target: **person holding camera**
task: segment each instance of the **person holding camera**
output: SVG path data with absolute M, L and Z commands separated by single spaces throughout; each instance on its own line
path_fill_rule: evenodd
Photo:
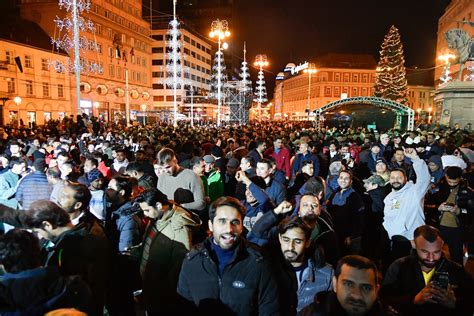
M 442 251 L 444 243 L 440 231 L 430 225 L 424 225 L 417 228 L 414 233 L 415 250 L 411 255 L 398 259 L 391 264 L 387 271 L 379 294 L 383 300 L 404 315 L 469 315 L 470 310 L 468 296 L 472 294 L 472 281 L 461 266 L 443 256 Z

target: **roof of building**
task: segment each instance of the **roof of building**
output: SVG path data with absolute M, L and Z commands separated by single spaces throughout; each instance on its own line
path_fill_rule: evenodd
M 407 69 L 406 72 L 406 77 L 408 85 L 413 86 L 426 86 L 433 87 L 434 85 L 434 69 L 427 70 L 425 69 Z
M 37 24 L 28 20 L 23 19 L 17 14 L 11 13 L 4 16 L 0 21 L 0 39 L 3 39 L 38 48 L 51 51 L 53 46 L 52 45 L 50 36 Z M 64 50 L 62 53 L 65 54 Z
M 369 54 L 354 54 L 334 53 L 330 53 L 319 57 L 315 63 L 316 67 L 323 68 L 341 68 L 364 69 L 376 69 L 377 63 L 373 56 Z

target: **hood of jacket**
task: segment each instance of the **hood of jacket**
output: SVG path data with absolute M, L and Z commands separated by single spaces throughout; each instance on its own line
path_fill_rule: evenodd
M 177 205 L 174 205 L 172 209 L 169 211 L 156 223 L 158 230 L 163 226 L 167 225 L 169 223 L 173 228 L 178 229 L 185 226 L 191 228 L 201 226 L 202 222 L 198 215 L 190 211 L 188 211 Z

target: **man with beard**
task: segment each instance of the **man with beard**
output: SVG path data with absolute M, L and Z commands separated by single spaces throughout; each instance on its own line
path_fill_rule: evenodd
M 332 289 L 332 282 L 333 270 L 331 266 L 327 264 L 317 264 L 307 251 L 311 244 L 311 238 L 312 228 L 298 216 L 294 218 L 287 218 L 280 223 L 279 228 L 279 247 L 274 248 L 274 256 L 271 258 L 279 258 L 272 261 L 272 266 L 278 285 L 280 294 L 279 298 L 281 315 L 294 315 L 312 302 L 315 295 L 320 292 L 327 291 Z
M 439 221 L 439 227 L 443 238 L 448 246 L 450 254 L 450 259 L 459 264 L 463 264 L 463 255 L 464 233 L 465 227 L 469 226 L 472 215 L 471 213 L 474 209 L 474 192 L 462 178 L 462 169 L 456 166 L 446 167 L 445 175 L 436 187 L 432 189 L 426 200 L 426 207 L 431 210 L 430 215 Z
M 370 260 L 364 257 L 356 255 L 352 255 L 341 258 L 337 265 L 333 279 L 333 291 L 321 292 L 315 298 L 313 303 L 305 308 L 299 315 L 306 316 L 330 316 L 334 315 L 343 316 L 374 316 L 399 315 L 392 308 L 383 304 L 377 297 L 379 291 L 378 272 L 376 265 Z
M 278 293 L 276 285 L 267 262 L 258 251 L 241 236 L 243 229 L 243 218 L 246 211 L 239 201 L 232 197 L 221 197 L 212 204 L 209 211 L 209 227 L 213 235 L 203 243 L 197 245 L 189 252 L 184 260 L 178 282 L 178 293 L 184 301 L 181 305 L 183 315 L 190 315 L 196 313 L 200 315 L 277 315 L 279 310 Z
M 328 262 L 334 266 L 339 258 L 339 249 L 336 235 L 334 230 L 331 216 L 321 205 L 319 201 L 318 196 L 310 192 L 304 192 L 301 197 L 298 211 L 290 217 L 300 217 L 312 228 L 311 237 L 311 245 L 308 251 L 319 262 L 324 261 Z M 254 225 L 248 236 L 249 240 L 256 242 L 261 245 L 272 244 L 278 244 L 278 224 L 294 209 L 290 202 L 284 201 L 273 210 L 262 215 L 258 221 Z
M 163 148 L 158 152 L 157 157 L 158 165 L 162 171 L 158 179 L 157 189 L 166 195 L 169 200 L 173 200 L 175 191 L 179 188 L 183 188 L 192 192 L 194 202 L 184 203 L 180 205 L 188 210 L 195 211 L 198 213 L 203 210 L 206 206 L 204 191 L 204 187 L 201 178 L 191 170 L 182 168 L 179 165 L 174 151 L 169 148 Z
M 426 162 L 419 158 L 414 148 L 407 148 L 405 151 L 405 156 L 412 160 L 413 166 L 417 179 L 416 183 L 407 180 L 407 175 L 403 169 L 395 169 L 390 172 L 390 177 L 389 181 L 393 191 L 387 195 L 384 200 L 384 220 L 383 225 L 391 242 L 391 255 L 390 262 L 401 257 L 408 255 L 412 247 L 411 241 L 413 237 L 413 233 L 416 228 L 425 224 L 425 215 L 422 207 L 425 194 L 429 188 L 430 182 L 430 176 Z
M 424 225 L 417 228 L 414 233 L 415 252 L 408 256 L 399 259 L 392 263 L 387 272 L 380 293 L 381 297 L 389 304 L 393 304 L 394 307 L 405 315 L 470 315 L 468 302 L 465 301 L 472 292 L 472 282 L 461 266 L 444 257 L 442 251 L 444 243 L 440 231 L 431 226 Z

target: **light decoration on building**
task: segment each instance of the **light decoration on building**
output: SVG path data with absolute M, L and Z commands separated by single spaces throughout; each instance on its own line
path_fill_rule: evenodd
M 474 63 L 471 63 L 467 68 L 468 70 L 468 74 L 466 78 L 466 81 L 474 81 Z

